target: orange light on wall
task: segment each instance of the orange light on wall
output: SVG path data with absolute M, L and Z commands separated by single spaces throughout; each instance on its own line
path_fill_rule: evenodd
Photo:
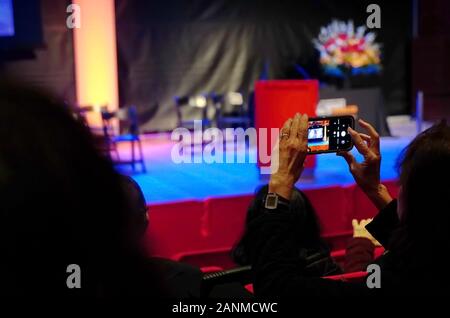
M 116 36 L 115 21 L 115 5 L 114 0 L 73 0 L 72 3 L 78 5 L 80 9 L 80 28 L 74 28 L 74 44 L 77 99 L 79 105 L 84 106 L 93 106 L 97 109 L 107 105 L 109 110 L 112 111 L 118 108 L 118 89 L 117 66 Z M 87 122 L 92 126 L 101 126 L 101 115 L 96 111 L 95 113 L 88 113 Z

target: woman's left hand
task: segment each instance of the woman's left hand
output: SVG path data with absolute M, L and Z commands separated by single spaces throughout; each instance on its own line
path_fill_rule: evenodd
M 308 116 L 305 114 L 303 115 L 297 114 L 292 118 L 287 120 L 281 130 L 278 151 L 279 151 L 278 168 L 271 176 L 269 184 L 269 193 L 275 193 L 287 199 L 290 199 L 293 187 L 299 178 L 303 170 L 304 163 L 307 153 Z

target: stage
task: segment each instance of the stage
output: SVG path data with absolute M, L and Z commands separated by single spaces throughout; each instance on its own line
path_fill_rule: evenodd
M 201 163 L 187 163 L 175 164 L 171 158 L 171 150 L 175 143 L 170 140 L 170 134 L 152 134 L 142 136 L 147 172 L 143 173 L 138 172 L 132 173 L 131 168 L 126 166 L 118 167 L 120 171 L 131 175 L 141 186 L 148 204 L 154 204 L 193 199 L 202 200 L 206 198 L 248 194 L 252 194 L 257 186 L 267 183 L 267 179 L 261 176 L 255 163 L 217 163 L 213 164 Z M 332 154 L 322 154 L 317 156 L 317 165 L 313 177 L 300 180 L 297 185 L 300 189 L 320 188 L 333 185 L 349 185 L 354 183 L 344 159 Z M 408 144 L 412 137 L 382 137 L 381 144 L 382 157 L 381 176 L 383 180 L 393 179 L 397 178 L 396 164 L 397 158 L 404 147 Z M 119 149 L 121 158 L 125 158 L 130 154 L 127 145 L 122 145 Z M 250 155 L 256 151 L 256 146 L 249 146 Z M 357 154 L 354 148 L 353 153 Z
M 252 199 L 255 188 L 268 182 L 268 175 L 261 175 L 255 163 L 218 163 L 214 164 L 200 163 L 186 163 L 178 164 L 172 161 L 171 152 L 176 143 L 170 140 L 170 133 L 142 135 L 147 173 L 133 172 L 129 166 L 117 167 L 121 172 L 130 174 L 140 185 L 144 193 L 146 201 L 150 205 L 149 224 L 144 241 L 148 255 L 158 256 L 188 263 L 200 267 L 206 271 L 232 268 L 236 266 L 230 257 L 230 251 L 241 236 L 244 228 L 247 209 Z M 352 234 L 352 219 L 364 219 L 373 217 L 377 211 L 373 205 L 354 183 L 344 159 L 333 154 L 320 154 L 317 159 L 314 176 L 300 179 L 297 186 L 305 192 L 316 212 L 321 228 L 321 234 L 333 252 L 333 256 L 337 262 L 341 262 L 345 255 L 345 247 Z M 395 197 L 398 193 L 396 164 L 398 156 L 412 138 L 411 129 L 407 129 L 409 136 L 395 137 L 382 137 L 381 142 L 382 161 L 381 177 L 391 194 Z M 119 150 L 121 156 L 124 160 L 129 155 L 127 145 L 122 145 Z M 248 146 L 250 157 L 255 154 L 256 146 Z M 357 159 L 362 159 L 352 150 Z

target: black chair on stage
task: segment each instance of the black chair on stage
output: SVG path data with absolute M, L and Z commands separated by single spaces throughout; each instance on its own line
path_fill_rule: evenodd
M 208 128 L 212 126 L 212 121 L 210 118 L 211 109 L 209 101 L 207 97 L 203 95 L 198 95 L 194 96 L 178 96 L 174 98 L 177 112 L 178 122 L 178 127 L 183 127 L 189 129 L 194 129 L 194 121 L 200 121 L 202 125 L 202 128 Z
M 67 104 L 67 106 L 73 115 L 75 119 L 87 127 L 89 127 L 87 119 L 87 113 L 93 112 L 94 111 L 94 107 L 89 105 L 81 106 L 77 105 Z
M 109 112 L 106 107 L 103 107 L 101 111 L 103 133 L 109 150 L 110 157 L 115 164 L 130 164 L 134 172 L 137 164 L 141 164 L 141 172 L 146 172 L 145 159 L 143 153 L 142 146 L 139 134 L 139 129 L 137 111 L 136 106 L 128 106 L 130 107 L 125 107 L 113 112 Z M 118 146 L 121 143 L 129 143 L 131 148 L 131 156 L 130 160 L 122 160 L 119 155 Z M 119 121 L 120 125 L 120 129 L 126 132 L 122 134 L 116 134 L 116 130 L 114 129 L 113 120 Z M 114 152 L 114 157 L 110 155 Z
M 221 129 L 229 127 L 238 127 L 247 128 L 251 125 L 251 120 L 247 110 L 244 101 L 242 94 L 238 92 L 230 92 L 224 95 L 212 94 L 211 98 L 216 110 L 216 117 L 217 127 Z

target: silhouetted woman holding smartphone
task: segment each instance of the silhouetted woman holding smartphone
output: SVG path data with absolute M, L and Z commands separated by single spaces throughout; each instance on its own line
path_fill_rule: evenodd
M 371 125 L 363 120 L 358 121 L 368 134 L 358 132 L 349 128 L 355 147 L 365 160 L 358 162 L 351 153 L 341 152 L 337 154 L 345 159 L 356 182 L 379 210 L 378 214 L 371 223 L 366 226 L 370 233 L 389 251 L 375 261 L 380 266 L 381 288 L 369 288 L 366 283 L 348 283 L 317 278 L 306 278 L 298 268 L 301 262 L 289 242 L 288 233 L 292 232 L 291 216 L 288 208 L 294 186 L 301 174 L 307 153 L 307 140 L 308 116 L 297 114 L 294 118 L 287 120 L 283 127 L 279 144 L 279 170 L 271 176 L 268 196 L 276 196 L 281 204 L 262 205 L 263 212 L 257 221 L 261 224 L 261 231 L 267 234 L 259 242 L 260 251 L 255 252 L 252 262 L 255 273 L 255 294 L 265 296 L 312 297 L 354 298 L 367 298 L 378 296 L 391 300 L 403 296 L 437 295 L 447 286 L 449 281 L 445 268 L 445 254 L 450 250 L 449 233 L 450 179 L 450 127 L 444 122 L 434 126 L 417 136 L 404 151 L 399 163 L 400 177 L 400 190 L 398 199 L 393 199 L 380 179 L 380 166 L 381 160 L 379 135 Z

